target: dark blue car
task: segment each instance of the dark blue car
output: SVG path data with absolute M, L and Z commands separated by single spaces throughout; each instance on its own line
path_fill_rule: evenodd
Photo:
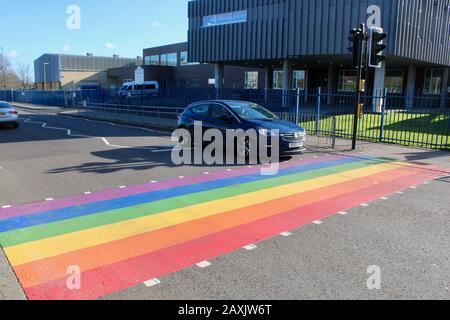
M 279 130 L 279 138 L 280 152 L 284 153 L 289 152 L 303 152 L 306 148 L 306 133 L 304 129 L 290 122 L 279 119 L 276 115 L 264 108 L 256 104 L 250 102 L 227 100 L 216 100 L 212 101 L 205 101 L 199 102 L 189 105 L 179 119 L 178 125 L 180 129 L 187 129 L 193 135 L 195 122 L 202 122 L 203 130 L 213 129 L 218 129 L 224 131 L 228 129 L 241 129 L 245 131 L 253 129 L 261 135 L 267 137 L 267 140 L 273 139 L 273 130 Z M 248 152 L 247 148 L 246 141 L 237 141 L 238 151 L 243 149 L 238 147 L 244 144 L 244 152 Z M 184 141 L 188 140 L 188 137 L 183 137 Z

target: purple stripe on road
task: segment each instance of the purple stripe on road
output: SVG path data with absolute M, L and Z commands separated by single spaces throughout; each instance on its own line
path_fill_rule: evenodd
M 258 173 L 263 166 L 259 166 L 240 168 L 229 171 L 224 171 L 213 173 L 206 175 L 205 174 L 189 177 L 185 179 L 174 179 L 162 181 L 155 183 L 131 186 L 124 189 L 116 189 L 80 195 L 49 201 L 45 201 L 8 208 L 0 209 L 0 219 L 6 219 L 15 217 L 24 216 L 44 211 L 48 211 L 67 207 L 83 205 L 94 202 L 102 201 L 134 195 L 153 191 L 166 189 L 200 183 L 217 180 L 230 178 L 243 175 L 248 175 Z M 346 157 L 342 155 L 331 155 L 329 156 L 323 156 L 302 160 L 289 161 L 280 164 L 280 169 L 294 167 L 300 165 L 326 161 Z

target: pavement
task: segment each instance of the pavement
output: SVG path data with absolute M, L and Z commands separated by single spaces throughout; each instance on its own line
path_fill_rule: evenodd
M 4 181 L 0 191 L 0 243 L 4 249 L 0 255 L 0 299 L 276 299 L 450 299 L 450 212 L 447 200 L 450 196 L 450 153 L 362 142 L 357 152 L 336 152 L 327 148 L 312 148 L 306 154 L 284 157 L 281 174 L 273 179 L 261 177 L 254 166 L 174 166 L 170 157 L 172 143 L 168 132 L 57 115 L 57 110 L 22 110 L 21 129 L 0 129 L 0 181 Z M 67 286 L 69 265 L 81 267 L 81 287 L 74 290 Z M 380 271 L 380 289 L 368 289 L 367 282 L 374 268 Z M 397 159 L 401 164 L 378 160 L 382 158 Z M 138 197 L 143 191 L 147 194 L 145 199 Z

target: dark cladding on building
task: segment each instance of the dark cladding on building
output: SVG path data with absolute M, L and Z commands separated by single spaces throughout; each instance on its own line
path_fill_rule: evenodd
M 391 93 L 407 95 L 420 94 L 443 95 L 449 91 L 450 46 L 450 0 L 363 0 L 359 1 L 337 0 L 312 1 L 307 0 L 198 0 L 189 2 L 188 58 L 192 61 L 215 64 L 215 87 L 226 86 L 227 76 L 223 66 L 233 65 L 256 69 L 252 77 L 259 79 L 253 83 L 260 83 L 262 77 L 266 89 L 288 89 L 296 88 L 313 90 L 318 87 L 331 91 L 348 91 L 354 89 L 356 76 L 351 67 L 351 56 L 347 53 L 349 31 L 363 22 L 370 26 L 383 27 L 388 34 L 386 56 L 386 65 L 368 75 L 367 89 L 380 89 L 384 87 Z

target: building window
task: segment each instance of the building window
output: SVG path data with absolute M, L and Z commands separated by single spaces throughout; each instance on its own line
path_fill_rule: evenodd
M 245 72 L 245 89 L 258 89 L 258 72 Z
M 425 72 L 424 90 L 423 91 L 424 94 L 437 95 L 441 94 L 442 90 L 442 86 L 443 70 L 429 69 L 428 68 Z
M 167 54 L 162 54 L 161 57 L 161 66 L 177 66 L 178 62 L 178 60 L 177 53 L 171 53 Z
M 293 88 L 296 89 L 305 90 L 306 74 L 307 73 L 303 70 L 294 70 L 293 73 Z
M 243 10 L 241 11 L 230 12 L 226 13 L 213 15 L 203 17 L 203 22 L 202 26 L 205 27 L 210 27 L 220 25 L 230 24 L 237 23 L 242 23 L 247 21 L 247 10 Z
M 404 74 L 403 70 L 387 70 L 386 73 L 385 82 L 385 86 L 387 93 L 394 94 L 401 94 L 403 93 L 404 83 L 403 84 L 404 78 Z
M 283 71 L 274 71 L 273 76 L 273 89 L 279 90 L 283 88 Z
M 338 90 L 346 92 L 353 91 L 351 92 L 356 91 L 357 73 L 357 71 L 349 70 L 341 70 L 339 74 L 339 83 Z
M 152 56 L 145 56 L 144 61 L 145 65 L 150 65 L 159 66 L 160 64 L 160 56 L 158 55 L 154 55 Z
M 188 63 L 188 52 L 186 51 L 184 51 L 180 53 L 180 64 L 183 65 L 189 64 Z

